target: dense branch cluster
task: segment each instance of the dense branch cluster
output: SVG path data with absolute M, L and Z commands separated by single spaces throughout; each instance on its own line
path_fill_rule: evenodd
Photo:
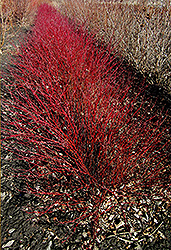
M 168 144 L 165 140 L 165 129 L 160 128 L 163 122 L 160 115 L 148 114 L 152 107 L 147 105 L 145 99 L 139 98 L 143 90 L 141 86 L 135 94 L 132 90 L 130 80 L 125 81 L 122 68 L 117 61 L 114 50 L 101 44 L 97 43 L 96 39 L 83 28 L 75 26 L 73 22 L 64 17 L 53 8 L 45 4 L 39 8 L 34 27 L 27 40 L 20 48 L 17 58 L 13 60 L 10 72 L 11 77 L 6 86 L 9 96 L 3 99 L 2 124 L 2 134 L 5 148 L 13 152 L 16 158 L 25 162 L 25 168 L 13 170 L 17 178 L 21 178 L 25 184 L 25 190 L 40 197 L 49 197 L 42 208 L 36 209 L 36 213 L 42 214 L 47 212 L 68 210 L 79 212 L 71 221 L 77 224 L 90 216 L 97 223 L 101 212 L 100 207 L 105 200 L 107 196 L 121 197 L 124 191 L 124 196 L 146 196 L 150 195 L 149 189 L 158 188 L 158 192 L 164 196 L 160 190 L 169 188 Z M 66 221 L 59 221 L 59 223 L 66 223 Z

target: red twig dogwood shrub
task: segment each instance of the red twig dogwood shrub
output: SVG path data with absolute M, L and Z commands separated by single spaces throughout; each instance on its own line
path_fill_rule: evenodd
M 27 41 L 21 47 L 17 59 L 12 61 L 13 65 L 10 69 L 10 74 L 13 80 L 8 80 L 6 87 L 10 96 L 3 100 L 2 132 L 5 148 L 13 152 L 17 159 L 22 160 L 26 163 L 26 167 L 22 169 L 14 169 L 17 178 L 21 178 L 25 184 L 25 189 L 39 197 L 44 197 L 44 207 L 38 208 L 34 211 L 39 215 L 56 211 L 72 211 L 77 214 L 69 220 L 56 220 L 60 224 L 72 223 L 74 228 L 89 217 L 97 227 L 100 216 L 117 205 L 122 209 L 128 201 L 121 202 L 121 197 L 136 197 L 151 196 L 150 190 L 155 189 L 155 194 L 162 193 L 163 188 L 169 188 L 168 177 L 167 144 L 164 140 L 165 132 L 160 126 L 163 122 L 160 116 L 148 114 L 152 107 L 148 107 L 144 99 L 139 103 L 142 92 L 141 87 L 135 94 L 131 89 L 130 81 L 125 82 L 122 69 L 115 62 L 115 56 L 110 48 L 98 45 L 95 39 L 82 28 L 75 27 L 73 23 L 59 14 L 56 10 L 45 4 L 40 7 L 34 27 Z M 115 197 L 115 202 L 109 202 L 111 197 Z M 103 203 L 107 205 L 102 209 Z

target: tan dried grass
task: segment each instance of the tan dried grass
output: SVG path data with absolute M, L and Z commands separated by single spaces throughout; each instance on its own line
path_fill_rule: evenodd
M 41 3 L 46 2 L 50 2 L 50 0 L 1 0 L 0 7 L 0 12 L 1 28 L 0 26 L 1 31 L 0 50 L 1 54 L 2 53 L 2 49 L 6 41 L 10 38 L 15 36 L 21 28 L 30 26 L 33 22 L 34 18 L 37 8 Z
M 86 23 L 87 27 L 96 32 L 99 38 L 104 37 L 106 41 L 112 40 L 113 45 L 114 44 L 119 42 L 118 47 L 119 52 L 139 71 L 145 76 L 149 76 L 149 80 L 165 87 L 170 94 L 171 92 L 171 10 L 170 1 L 165 1 L 161 6 L 161 1 L 155 2 L 156 6 L 152 1 L 147 0 L 143 1 L 124 1 L 121 3 L 115 1 L 89 0 L 91 1 L 79 0 L 54 0 L 53 3 L 57 5 L 61 12 L 71 18 L 74 18 L 77 22 Z

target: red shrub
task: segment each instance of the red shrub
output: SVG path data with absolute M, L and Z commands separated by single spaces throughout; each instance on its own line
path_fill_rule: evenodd
M 10 81 L 7 86 L 11 97 L 3 101 L 3 113 L 2 134 L 6 142 L 5 148 L 15 153 L 17 159 L 23 160 L 29 164 L 23 169 L 16 169 L 16 177 L 24 179 L 27 190 L 40 197 L 48 197 L 47 202 L 44 201 L 44 207 L 34 211 L 40 214 L 56 211 L 78 211 L 78 215 L 68 221 L 57 221 L 62 224 L 72 222 L 74 228 L 82 221 L 91 216 L 96 226 L 100 216 L 105 212 L 101 207 L 108 197 L 115 197 L 122 209 L 124 205 L 119 202 L 121 197 L 150 196 L 149 188 L 164 188 L 168 187 L 167 143 L 163 143 L 164 132 L 161 128 L 162 120 L 158 115 L 154 116 L 146 113 L 152 108 L 145 105 L 145 100 L 138 104 L 141 89 L 138 93 L 133 93 L 129 82 L 125 83 L 122 77 L 122 69 L 114 65 L 115 57 L 110 49 L 98 45 L 94 38 L 81 28 L 77 28 L 54 9 L 46 5 L 42 5 L 39 10 L 33 31 L 27 41 L 21 46 L 19 54 L 10 71 L 14 81 Z M 114 208 L 116 204 L 109 204 L 106 210 Z

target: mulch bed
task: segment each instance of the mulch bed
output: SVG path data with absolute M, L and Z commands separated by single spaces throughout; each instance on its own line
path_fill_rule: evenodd
M 1 229 L 2 249 L 11 249 L 15 250 L 19 249 L 26 250 L 33 249 L 37 250 L 45 249 L 49 250 L 70 249 L 86 249 L 90 242 L 90 237 L 92 232 L 91 225 L 91 221 L 84 222 L 76 231 L 66 242 L 62 243 L 61 242 L 66 236 L 68 229 L 67 227 L 56 224 L 54 219 L 56 215 L 54 214 L 46 214 L 40 217 L 26 213 L 28 207 L 33 207 L 42 201 L 33 195 L 16 191 L 15 186 L 19 187 L 21 183 L 17 183 L 13 177 L 6 175 L 11 164 L 14 168 L 16 163 L 10 164 L 4 161 L 2 166 L 1 195 L 2 200 L 1 205 L 2 213 L 1 218 L 2 222 Z M 171 222 L 170 217 L 171 207 L 167 204 L 163 202 L 154 202 L 146 201 L 149 203 L 148 212 L 141 216 L 141 220 L 138 215 L 141 210 L 136 208 L 133 209 L 129 208 L 128 216 L 132 223 L 132 228 L 127 229 L 124 224 L 122 218 L 118 214 L 120 213 L 106 214 L 107 219 L 103 218 L 104 228 L 102 234 L 98 236 L 98 245 L 96 244 L 93 249 L 97 250 L 100 249 L 140 249 L 170 249 L 171 235 L 170 229 L 171 227 Z M 2 152 L 2 157 L 5 157 L 5 152 Z

